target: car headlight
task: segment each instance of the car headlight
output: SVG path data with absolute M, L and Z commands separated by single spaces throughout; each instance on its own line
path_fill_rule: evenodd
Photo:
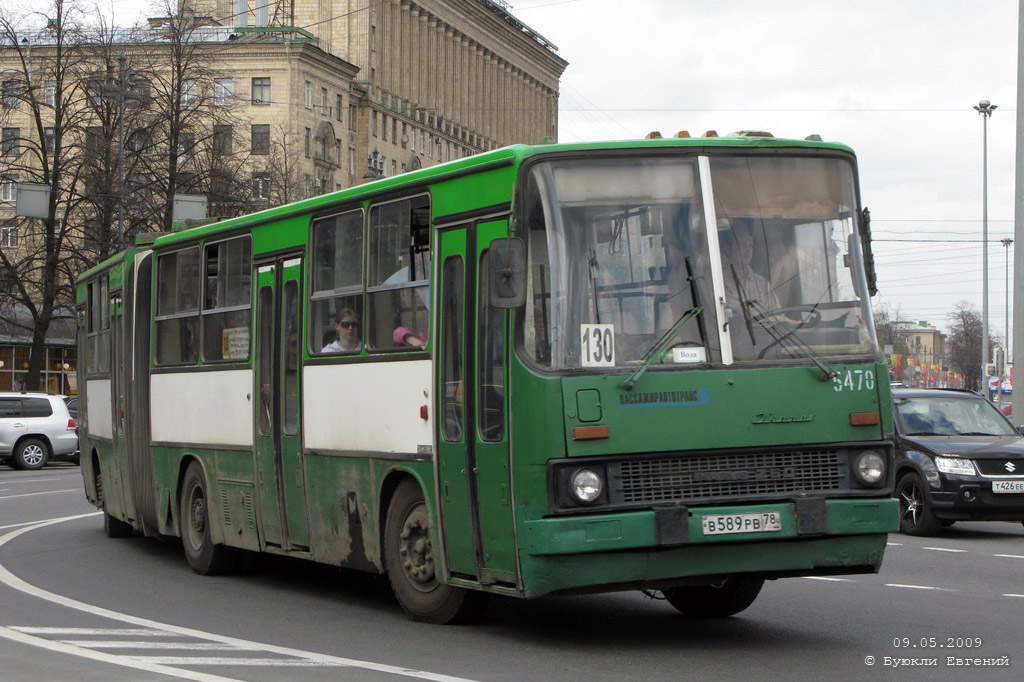
M 939 471 L 947 474 L 968 475 L 975 475 L 976 472 L 973 460 L 956 457 L 935 457 L 935 463 Z
M 603 489 L 603 482 L 600 476 L 596 472 L 591 469 L 581 469 L 572 476 L 570 488 L 573 495 L 579 502 L 588 504 L 593 502 L 599 498 Z
M 870 450 L 862 452 L 856 457 L 853 468 L 856 478 L 863 484 L 869 486 L 875 486 L 884 480 L 886 472 L 885 462 L 883 458 L 879 453 Z

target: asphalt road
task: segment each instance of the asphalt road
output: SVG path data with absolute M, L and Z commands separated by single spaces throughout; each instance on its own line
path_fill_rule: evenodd
M 430 626 L 407 621 L 381 578 L 281 558 L 261 557 L 242 575 L 217 578 L 197 576 L 187 567 L 179 546 L 141 537 L 114 541 L 103 536 L 101 519 L 85 501 L 78 467 L 52 466 L 37 472 L 18 472 L 0 466 L 0 680 L 360 680 L 577 680 L 584 681 L 720 679 L 963 679 L 1006 680 L 1024 678 L 1020 626 L 1024 619 L 1024 526 L 1008 523 L 960 523 L 933 539 L 892 535 L 881 574 L 823 579 L 790 579 L 768 583 L 755 604 L 737 617 L 711 621 L 684 618 L 668 605 L 635 592 L 532 601 L 495 599 L 481 622 L 468 626 Z M 977 659 L 999 661 L 1006 657 L 1010 666 L 965 666 Z

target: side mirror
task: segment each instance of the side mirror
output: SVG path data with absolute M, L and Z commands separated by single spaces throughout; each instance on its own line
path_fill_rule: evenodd
M 508 309 L 519 308 L 525 304 L 526 294 L 526 262 L 525 245 L 521 238 L 497 238 L 490 243 L 489 256 L 491 273 L 490 282 L 490 305 L 496 308 Z

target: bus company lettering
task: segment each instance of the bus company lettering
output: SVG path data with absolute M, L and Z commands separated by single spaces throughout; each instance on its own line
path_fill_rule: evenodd
M 749 481 L 754 480 L 795 479 L 797 474 L 795 467 L 760 467 L 762 468 L 724 471 L 693 472 L 690 477 L 693 482 Z
M 708 393 L 711 389 L 705 388 L 697 390 L 644 392 L 634 393 L 628 392 L 619 394 L 620 408 L 682 405 L 701 405 L 709 403 Z
M 789 423 L 808 422 L 813 421 L 815 415 L 775 415 L 771 413 L 758 413 L 751 423 L 756 424 Z

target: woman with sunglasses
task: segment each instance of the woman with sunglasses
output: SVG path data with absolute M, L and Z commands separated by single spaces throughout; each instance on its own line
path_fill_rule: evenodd
M 359 351 L 361 343 L 358 333 L 359 326 L 358 317 L 354 310 L 347 308 L 343 308 L 336 314 L 333 326 L 337 337 L 322 349 L 321 353 L 337 353 Z

